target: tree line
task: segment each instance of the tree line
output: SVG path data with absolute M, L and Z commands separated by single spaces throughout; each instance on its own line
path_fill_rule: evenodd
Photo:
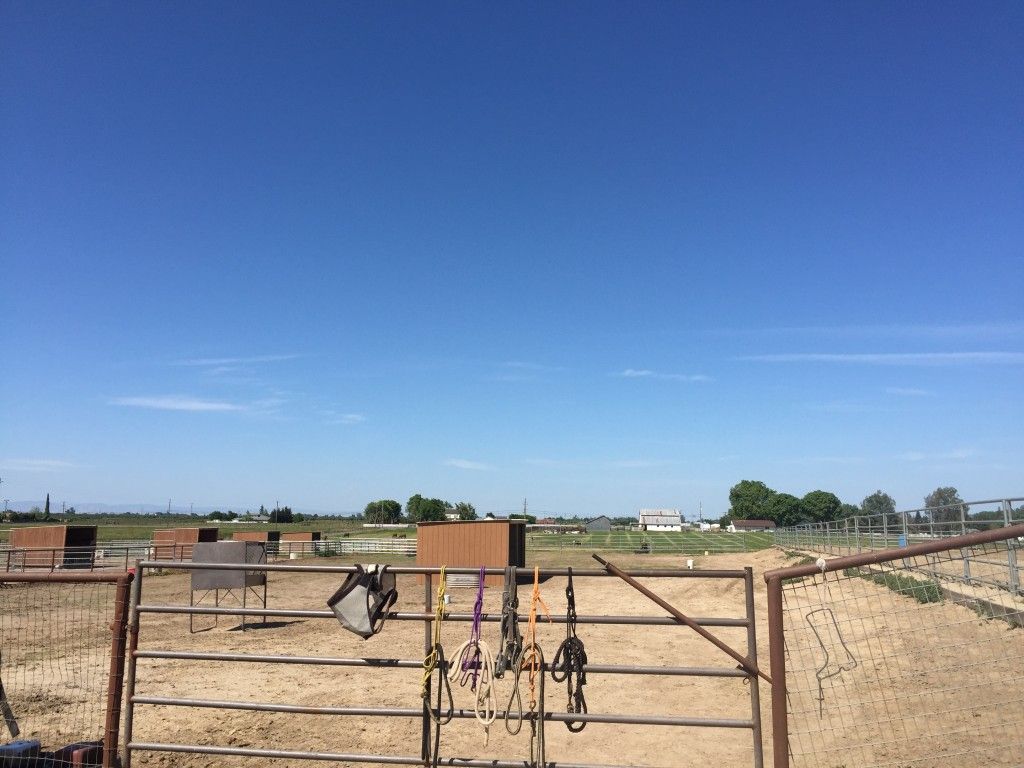
M 721 524 L 726 525 L 734 520 L 749 519 L 769 520 L 782 527 L 813 523 L 829 522 L 856 515 L 888 517 L 890 524 L 897 525 L 901 522 L 893 497 L 879 489 L 863 499 L 860 506 L 842 502 L 833 492 L 814 490 L 799 498 L 788 493 L 776 491 L 760 481 L 742 480 L 731 488 L 729 493 L 730 509 L 721 519 Z M 967 507 L 956 488 L 950 486 L 938 488 L 924 498 L 924 507 L 933 509 L 928 512 L 916 512 L 914 522 L 934 522 L 938 523 L 959 521 Z M 999 511 L 977 514 L 975 519 L 998 519 Z
M 474 520 L 478 517 L 475 507 L 470 503 L 464 501 L 453 504 L 447 501 L 435 498 L 427 498 L 418 493 L 409 498 L 405 506 L 404 515 L 402 506 L 397 500 L 387 499 L 368 502 L 362 516 L 368 523 L 383 524 L 413 523 L 445 520 L 447 512 L 457 513 L 460 520 Z M 487 517 L 494 517 L 489 513 Z

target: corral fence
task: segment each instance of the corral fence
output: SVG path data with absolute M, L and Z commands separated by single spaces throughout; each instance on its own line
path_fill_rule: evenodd
M 775 544 L 792 549 L 811 549 L 820 553 L 840 556 L 882 549 L 889 549 L 951 536 L 1010 526 L 1016 523 L 1024 523 L 1024 497 L 965 502 L 964 503 L 937 507 L 926 507 L 887 514 L 853 516 L 825 523 L 815 523 L 775 529 Z
M 774 768 L 833 767 L 1021 766 L 1024 755 L 1024 596 L 1005 579 L 1007 558 L 1015 559 L 1024 545 L 1024 524 L 800 565 L 767 572 Z
M 1 765 L 94 765 L 102 754 L 103 768 L 116 767 L 122 698 L 130 574 L 28 572 L 0 574 L 0 727 L 10 739 L 24 742 L 17 756 L 7 753 L 0 761 Z
M 422 608 L 389 611 L 385 644 L 354 645 L 359 657 L 333 656 L 329 650 L 346 647 L 337 636 L 336 618 L 330 610 L 311 609 L 308 602 L 257 608 L 192 606 L 168 599 L 167 580 L 153 579 L 156 571 L 192 573 L 199 569 L 234 570 L 265 574 L 271 581 L 270 596 L 290 577 L 301 578 L 305 595 L 316 591 L 316 578 L 341 579 L 355 571 L 354 566 L 197 564 L 151 561 L 139 563 L 133 591 L 124 730 L 126 768 L 139 753 L 170 753 L 246 757 L 255 765 L 312 760 L 350 764 L 437 765 L 473 768 L 617 768 L 574 761 L 573 754 L 554 755 L 550 745 L 545 759 L 519 757 L 435 754 L 433 763 L 423 755 L 387 754 L 412 741 L 428 745 L 434 720 L 446 714 L 428 685 L 426 707 L 418 694 L 425 663 L 418 650 L 429 655 L 435 621 L 434 593 L 440 568 L 395 565 L 390 570 L 398 576 L 423 575 Z M 758 676 L 714 649 L 690 629 L 671 616 L 641 612 L 629 615 L 579 614 L 575 623 L 629 629 L 632 641 L 620 643 L 623 661 L 634 660 L 655 627 L 686 634 L 708 660 L 704 666 L 675 666 L 663 656 L 659 665 L 586 663 L 578 671 L 593 678 L 608 676 L 690 681 L 704 678 L 721 691 L 715 712 L 746 702 L 746 711 L 723 716 L 624 713 L 620 711 L 545 711 L 543 681 L 539 682 L 541 707 L 522 713 L 524 732 L 518 743 L 529 740 L 525 732 L 549 723 L 607 724 L 745 731 L 752 746 L 746 754 L 755 768 L 763 766 Z M 214 643 L 195 648 L 176 642 L 170 632 L 174 616 L 266 616 L 272 626 L 288 622 L 329 622 L 327 647 L 313 640 L 320 653 L 302 655 L 279 653 L 265 643 L 244 650 L 224 651 Z M 724 590 L 738 584 L 737 616 L 692 618 L 705 631 L 731 632 L 740 654 L 756 669 L 757 649 L 752 569 L 739 570 L 641 570 L 630 572 L 635 578 L 691 581 Z M 609 571 L 569 568 L 539 568 L 540 579 L 574 577 L 577 591 L 609 589 Z M 225 665 L 236 671 L 246 697 L 203 698 L 215 689 L 204 670 Z M 170 726 L 190 718 L 189 712 L 204 712 L 201 730 L 173 729 L 178 733 L 195 733 L 204 743 L 160 740 Z M 301 682 L 327 675 L 338 681 L 325 703 L 322 689 L 300 699 Z M 406 737 L 373 738 L 385 728 L 371 723 L 392 717 L 411 724 Z M 506 736 L 500 722 L 510 716 L 503 704 L 508 691 L 501 691 L 495 712 L 499 722 L 491 728 L 491 751 Z M 449 634 L 474 621 L 474 614 L 448 609 L 441 622 Z M 227 717 L 272 717 L 262 722 L 277 729 L 273 738 L 258 724 L 225 726 Z M 325 716 L 310 737 L 294 726 L 294 717 Z M 185 697 L 168 680 L 204 680 L 204 687 Z M 401 706 L 380 706 L 384 691 L 400 699 L 411 689 L 417 694 Z M 481 577 L 481 568 L 448 568 L 445 577 Z M 680 766 L 684 756 L 670 747 L 659 753 L 666 765 Z M 504 613 L 486 611 L 476 617 L 484 625 L 500 624 Z M 475 709 L 452 708 L 452 721 L 473 721 Z M 519 587 L 521 621 L 525 627 L 529 592 Z M 369 670 L 377 681 L 355 680 L 346 669 Z M 550 594 L 553 624 L 567 626 L 568 615 L 560 615 Z M 672 698 L 708 711 L 709 701 L 677 696 Z M 291 683 L 269 689 L 256 680 L 283 680 L 291 674 Z M 336 749 L 365 746 L 367 735 L 375 752 L 341 752 Z M 421 623 L 423 645 L 404 628 Z M 488 568 L 483 574 L 505 576 L 508 590 L 509 574 L 501 568 Z M 640 701 L 657 710 L 659 699 L 647 694 Z M 550 656 L 541 666 L 540 680 L 553 668 Z M 475 738 L 473 750 L 486 751 L 485 739 Z M 617 748 L 600 754 L 622 758 Z M 313 626 L 303 630 L 303 637 L 316 633 Z M 615 694 L 627 683 L 614 682 Z M 166 590 L 147 598 L 150 589 Z M 442 673 L 452 662 L 439 662 Z M 387 655 L 370 656 L 371 649 Z

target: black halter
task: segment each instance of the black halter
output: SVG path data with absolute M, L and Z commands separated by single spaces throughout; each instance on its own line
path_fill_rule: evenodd
M 572 714 L 586 714 L 588 710 L 584 696 L 583 687 L 586 683 L 585 667 L 587 663 L 587 656 L 583 642 L 576 635 L 576 622 L 577 618 L 571 566 L 568 570 L 568 581 L 566 591 L 567 608 L 566 637 L 557 650 L 551 668 L 552 679 L 556 682 L 567 682 L 567 713 Z M 578 733 L 586 727 L 586 721 L 567 721 L 566 726 L 570 732 Z

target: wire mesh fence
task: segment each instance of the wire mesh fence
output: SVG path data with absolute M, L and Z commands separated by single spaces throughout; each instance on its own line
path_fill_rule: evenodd
M 13 755 L 39 757 L 39 765 L 113 765 L 116 752 L 122 676 L 129 574 L 106 577 L 95 574 L 5 574 L 0 581 L 0 717 L 6 741 L 20 740 L 13 753 L 0 756 L 0 765 L 35 764 L 18 762 Z
M 1019 552 L 1024 525 L 1004 530 L 960 537 L 892 552 L 840 559 L 766 573 L 769 586 L 776 766 L 923 768 L 927 766 L 1020 766 L 1024 759 L 1024 596 L 1001 581 L 1007 554 Z M 985 562 L 1002 563 L 996 575 L 986 573 Z
M 819 553 L 840 556 L 875 550 L 895 548 L 952 536 L 1004 527 L 1024 522 L 1024 498 L 1007 498 L 909 510 L 887 514 L 852 516 L 825 523 L 813 523 L 775 529 L 775 544 L 790 549 L 812 549 Z

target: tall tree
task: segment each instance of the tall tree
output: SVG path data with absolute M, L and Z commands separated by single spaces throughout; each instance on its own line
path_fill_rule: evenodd
M 952 523 L 959 522 L 962 514 L 966 515 L 967 508 L 955 487 L 940 487 L 926 496 L 924 500 L 926 507 L 933 508 L 930 515 L 933 522 L 940 523 Z
M 771 520 L 781 527 L 796 525 L 807 521 L 802 502 L 799 498 L 787 493 L 775 493 L 771 499 L 765 519 Z
M 895 500 L 882 490 L 878 490 L 866 497 L 862 502 L 861 508 L 864 515 L 869 516 L 891 515 L 896 513 L 896 508 Z
M 730 506 L 729 517 L 735 519 L 770 519 L 772 497 L 777 493 L 761 481 L 742 480 L 731 488 L 729 494 Z
M 474 506 L 467 502 L 460 502 L 455 505 L 455 511 L 458 512 L 460 520 L 473 520 L 477 519 L 477 513 Z
M 379 524 L 393 524 L 401 521 L 401 506 L 399 502 L 389 499 L 385 499 L 368 503 L 365 508 L 364 513 L 364 517 L 368 523 Z
M 44 519 L 49 521 L 50 517 L 50 496 L 48 492 L 46 496 L 44 515 Z
M 802 506 L 804 511 L 810 518 L 809 522 L 828 522 L 838 518 L 842 503 L 834 493 L 818 490 L 814 490 L 806 494 L 802 500 Z
M 441 521 L 445 519 L 445 509 L 450 506 L 447 502 L 434 498 L 429 499 L 415 493 L 408 501 L 406 505 L 406 515 L 411 522 Z

